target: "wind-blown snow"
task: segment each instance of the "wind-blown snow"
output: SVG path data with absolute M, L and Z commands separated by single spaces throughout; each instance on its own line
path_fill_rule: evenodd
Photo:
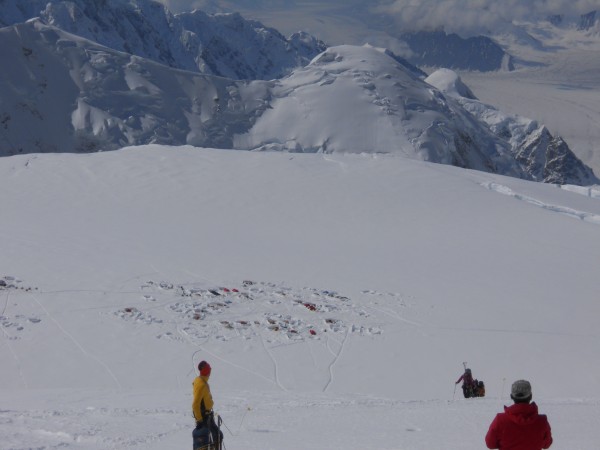
M 3 448 L 146 449 L 182 448 L 191 445 L 191 387 L 195 363 L 206 358 L 214 366 L 211 382 L 217 412 L 225 419 L 226 448 L 263 449 L 480 449 L 491 418 L 506 404 L 509 384 L 517 378 L 530 378 L 541 412 L 549 414 L 557 448 L 589 450 L 597 448 L 596 425 L 600 415 L 600 384 L 597 359 L 600 278 L 596 275 L 600 253 L 600 192 L 597 187 L 560 187 L 385 155 L 323 155 L 235 152 L 195 148 L 150 146 L 89 155 L 44 154 L 0 158 L 1 247 L 0 268 L 1 391 L 0 438 Z M 464 400 L 453 390 L 464 360 L 487 385 L 487 398 Z

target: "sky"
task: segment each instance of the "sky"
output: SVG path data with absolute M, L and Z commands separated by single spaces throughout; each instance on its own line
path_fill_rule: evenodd
M 373 12 L 383 13 L 388 17 L 393 17 L 402 27 L 435 28 L 443 27 L 447 32 L 480 33 L 496 30 L 511 22 L 545 17 L 549 15 L 562 14 L 568 16 L 578 16 L 600 8 L 600 2 L 596 0 L 507 0 L 500 1 L 484 0 L 398 0 L 392 1 L 372 0 L 366 4 L 371 6 Z M 316 3 L 308 0 L 230 0 L 226 1 L 214 0 L 163 0 L 173 11 L 178 12 L 197 8 L 202 9 L 210 5 L 234 9 L 238 7 L 244 10 L 278 8 L 305 8 Z M 351 5 L 353 1 L 325 0 L 318 3 L 319 9 L 328 4 L 334 6 Z M 354 2 L 364 6 L 365 2 Z

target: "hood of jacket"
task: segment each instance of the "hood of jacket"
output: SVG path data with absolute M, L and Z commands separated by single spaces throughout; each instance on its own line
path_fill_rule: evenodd
M 506 405 L 504 408 L 506 414 L 509 419 L 513 422 L 517 424 L 524 425 L 530 424 L 536 421 L 538 417 L 538 408 L 535 402 L 533 402 L 528 404 L 524 403 L 518 403 L 508 407 Z

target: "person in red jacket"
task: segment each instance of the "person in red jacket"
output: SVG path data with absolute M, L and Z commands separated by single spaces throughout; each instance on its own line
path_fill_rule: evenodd
M 469 398 L 474 396 L 474 392 L 476 385 L 472 375 L 472 372 L 470 368 L 465 368 L 465 372 L 461 376 L 455 383 L 456 384 L 463 382 L 462 386 L 463 394 L 465 398 Z
M 504 407 L 505 412 L 497 414 L 490 426 L 485 438 L 486 444 L 489 449 L 512 450 L 535 450 L 548 449 L 553 441 L 549 424 L 546 415 L 538 414 L 538 406 L 532 401 L 532 392 L 530 383 L 525 380 L 518 380 L 513 383 L 511 390 L 511 397 L 514 403 L 511 407 Z

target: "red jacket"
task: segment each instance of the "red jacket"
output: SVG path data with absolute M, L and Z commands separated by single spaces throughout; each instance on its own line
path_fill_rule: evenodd
M 474 384 L 472 374 L 470 373 L 465 372 L 456 382 L 455 384 L 457 384 L 463 381 L 463 384 L 469 385 L 473 385 Z
M 486 444 L 489 449 L 512 450 L 535 450 L 548 449 L 551 445 L 553 441 L 551 433 L 551 429 L 546 416 L 538 413 L 538 406 L 534 403 L 520 403 L 504 408 L 506 412 L 497 414 L 495 418 L 491 424 L 485 439 Z

